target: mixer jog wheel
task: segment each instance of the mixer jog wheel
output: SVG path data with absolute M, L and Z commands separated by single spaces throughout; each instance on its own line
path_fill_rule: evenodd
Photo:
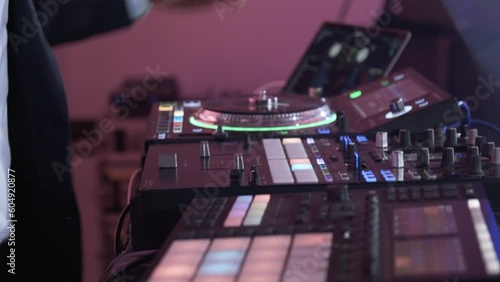
M 216 129 L 218 125 L 223 126 L 224 130 L 229 131 L 257 132 L 260 131 L 274 131 L 295 130 L 323 126 L 336 122 L 337 116 L 324 101 L 316 98 L 304 96 L 294 96 L 282 94 L 278 97 L 271 97 L 267 93 L 263 93 L 257 97 L 241 97 L 218 99 L 211 100 L 205 103 L 190 119 L 191 124 L 203 128 L 212 129 Z

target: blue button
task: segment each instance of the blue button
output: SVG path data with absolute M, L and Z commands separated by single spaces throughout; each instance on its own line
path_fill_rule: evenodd
M 317 131 L 319 134 L 330 134 L 331 132 L 332 131 L 328 128 L 318 128 Z
M 374 177 L 367 177 L 365 178 L 366 182 L 372 182 L 370 183 L 374 182 L 377 182 L 377 179 Z
M 393 176 L 386 176 L 385 179 L 387 182 L 392 182 L 396 181 L 396 178 Z
M 333 181 L 333 179 L 331 175 L 330 174 L 326 174 L 328 175 L 325 175 L 325 180 L 329 182 Z
M 356 138 L 358 142 L 359 143 L 363 143 L 368 142 L 368 140 L 366 136 L 362 135 L 358 135 Z
M 174 116 L 173 121 L 176 122 L 182 122 L 183 121 L 183 117 L 181 116 Z

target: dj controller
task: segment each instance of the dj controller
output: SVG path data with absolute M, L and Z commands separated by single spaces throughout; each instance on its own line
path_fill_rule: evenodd
M 500 210 L 500 148 L 467 123 L 467 115 L 457 100 L 412 68 L 407 68 L 356 86 L 338 95 L 323 95 L 321 87 L 311 88 L 310 94 L 261 92 L 254 95 L 217 98 L 204 101 L 165 101 L 154 104 L 150 114 L 138 188 L 130 202 L 130 249 L 137 251 L 159 250 L 150 267 L 142 276 L 142 281 L 388 281 L 500 281 L 500 235 L 493 211 Z M 308 80 L 315 81 L 310 61 L 306 55 Z M 339 47 L 333 42 L 329 56 Z M 333 83 L 331 89 L 344 89 Z
M 399 185 L 364 187 L 351 187 L 347 185 L 328 185 L 324 191 L 283 194 L 247 194 L 230 197 L 217 197 L 193 202 L 160 251 L 143 281 L 396 281 L 498 281 L 500 274 L 499 252 L 500 246 L 498 228 L 484 193 L 484 185 L 475 181 L 465 181 L 439 185 L 419 184 L 408 186 Z

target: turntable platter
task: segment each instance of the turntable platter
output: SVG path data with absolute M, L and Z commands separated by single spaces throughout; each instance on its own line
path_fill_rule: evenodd
M 261 97 L 238 97 L 214 99 L 203 103 L 201 108 L 190 118 L 191 123 L 196 126 L 204 128 L 216 129 L 219 124 L 226 130 L 233 131 L 263 131 L 294 130 L 325 125 L 332 123 L 336 120 L 336 116 L 324 101 L 313 97 L 294 95 L 281 94 L 271 98 L 262 99 Z

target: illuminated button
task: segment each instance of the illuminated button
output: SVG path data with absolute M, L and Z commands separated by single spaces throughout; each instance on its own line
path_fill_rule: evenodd
M 332 131 L 328 128 L 318 128 L 317 130 L 318 134 L 330 134 L 331 132 Z
M 385 87 L 389 85 L 390 84 L 388 80 L 382 80 L 380 83 L 381 85 Z
M 357 91 L 352 92 L 349 94 L 349 98 L 353 99 L 357 99 L 358 98 L 362 95 L 362 91 L 361 90 L 357 90 Z
M 368 142 L 368 140 L 366 136 L 362 135 L 358 135 L 356 138 L 359 144 L 360 143 L 364 143 Z
M 404 74 L 401 74 L 397 75 L 393 77 L 394 81 L 398 81 L 403 79 L 405 76 Z

